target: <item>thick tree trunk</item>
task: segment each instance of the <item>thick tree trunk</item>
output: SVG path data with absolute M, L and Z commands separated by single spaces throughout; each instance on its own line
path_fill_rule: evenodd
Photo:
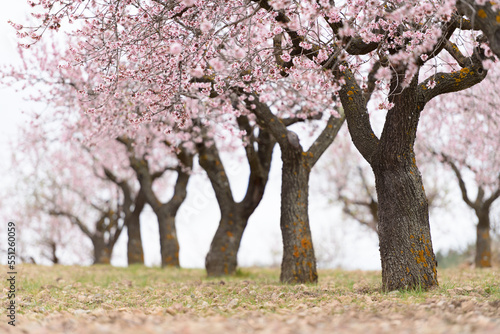
M 478 215 L 479 221 L 477 227 L 476 254 L 475 261 L 476 268 L 480 268 L 491 267 L 491 246 L 490 231 L 489 210 L 481 215 Z
M 111 253 L 112 251 L 112 245 L 111 247 L 107 244 L 103 238 L 99 237 L 95 237 L 91 239 L 94 247 L 94 260 L 93 264 L 110 264 Z
M 156 212 L 157 217 L 159 226 L 160 242 L 161 259 L 162 267 L 180 267 L 179 260 L 179 245 L 176 233 L 175 216 L 177 211 L 173 212 L 169 212 L 168 206 L 162 206 L 162 209 Z
M 237 255 L 243 234 L 244 231 L 248 222 L 248 217 L 244 217 L 239 211 L 236 206 L 233 206 L 221 211 L 222 216 L 217 230 L 211 244 L 210 249 L 206 257 L 205 264 L 207 275 L 213 277 L 227 275 L 232 275 L 236 273 L 237 261 Z
M 419 287 L 426 289 L 438 284 L 437 279 L 436 263 L 431 241 L 428 212 L 428 205 L 419 171 L 416 165 L 402 165 L 389 169 L 374 169 L 379 205 L 379 222 L 378 229 L 382 269 L 382 277 L 383 289 L 387 291 Z
M 417 166 L 413 149 L 420 113 L 416 92 L 418 74 L 408 88 L 402 89 L 398 85 L 403 78 L 393 78 L 391 89 L 394 93 L 389 99 L 396 105 L 387 113 L 386 121 L 377 151 L 370 162 L 376 179 L 376 187 L 379 204 L 379 225 L 378 229 L 382 269 L 382 282 L 384 290 L 406 289 L 422 288 L 427 289 L 438 284 L 435 257 L 432 246 L 430 231 L 427 199 L 425 193 L 421 176 Z
M 302 150 L 288 149 L 282 150 L 282 159 L 283 163 L 282 174 L 281 211 L 281 216 L 280 225 L 282 233 L 283 243 L 283 259 L 281 269 L 280 281 L 286 283 L 316 283 L 318 277 L 316 267 L 316 262 L 309 223 L 308 208 L 308 189 L 309 183 L 310 167 L 307 161 L 307 157 L 302 154 Z

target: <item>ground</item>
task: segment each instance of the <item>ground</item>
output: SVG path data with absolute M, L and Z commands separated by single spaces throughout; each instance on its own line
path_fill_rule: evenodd
M 319 284 L 289 286 L 278 283 L 279 269 L 245 268 L 232 278 L 206 279 L 203 270 L 146 268 L 139 266 L 120 268 L 105 266 L 82 267 L 21 265 L 17 267 L 16 286 L 16 327 L 9 326 L 2 307 L 0 333 L 132 333 L 273 333 L 388 333 L 500 333 L 500 269 L 447 269 L 439 272 L 440 287 L 428 292 L 418 291 L 395 291 L 387 293 L 380 291 L 380 272 L 328 270 L 319 271 Z M 7 306 L 8 294 L 6 280 L 2 279 L 1 304 Z M 0 267 L 7 276 L 7 266 Z

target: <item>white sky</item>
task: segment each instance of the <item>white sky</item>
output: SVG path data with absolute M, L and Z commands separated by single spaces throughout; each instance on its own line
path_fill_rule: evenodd
M 377 236 L 359 226 L 356 222 L 343 220 L 340 209 L 329 204 L 326 198 L 310 187 L 310 220 L 316 251 L 319 258 L 333 258 L 332 265 L 340 265 L 347 269 L 380 269 Z M 206 177 L 199 175 L 190 180 L 188 198 L 180 210 L 177 221 L 178 235 L 181 247 L 180 260 L 183 267 L 204 267 L 204 259 L 218 224 L 219 214 L 215 197 Z M 279 150 L 276 148 L 270 180 L 262 203 L 251 218 L 243 238 L 239 255 L 239 264 L 242 266 L 280 264 L 281 239 L 279 225 L 281 163 Z M 462 247 L 475 240 L 474 217 L 468 210 L 454 210 L 454 216 L 448 212 L 442 212 L 436 217 L 430 218 L 435 252 L 444 249 Z M 36 107 L 25 101 L 11 89 L 0 88 L 0 171 L 4 176 L 9 165 L 9 153 L 13 148 L 8 145 L 10 139 L 17 135 L 16 127 L 23 122 L 22 110 L 29 110 Z M 2 65 L 15 62 L 17 58 L 15 31 L 6 21 L 10 20 L 23 23 L 27 7 L 24 0 L 10 1 L 5 3 L 0 12 L 0 61 Z M 159 250 L 158 231 L 155 218 L 149 207 L 142 217 L 143 242 L 145 246 L 145 257 L 147 265 L 156 265 L 160 263 Z M 236 191 L 243 192 L 248 176 L 248 167 L 239 165 L 226 159 L 226 163 L 233 164 L 228 174 Z M 113 264 L 118 265 L 126 265 L 126 233 L 123 233 L 113 255 Z M 0 183 L 1 194 L 9 189 L 9 179 L 2 177 Z M 321 176 L 314 169 L 310 183 L 321 182 Z M 3 227 L 0 233 L 0 248 L 4 248 L 5 232 Z M 3 206 L 0 202 L 0 210 L 8 210 Z M 5 263 L 6 259 L 1 259 L 0 263 Z

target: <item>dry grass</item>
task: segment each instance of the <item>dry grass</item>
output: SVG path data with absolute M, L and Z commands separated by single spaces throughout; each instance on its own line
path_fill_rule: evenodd
M 382 333 L 390 330 L 426 333 L 463 333 L 470 332 L 493 333 L 500 332 L 500 269 L 468 270 L 451 269 L 440 271 L 440 287 L 428 292 L 416 291 L 384 293 L 380 291 L 380 272 L 328 270 L 320 271 L 320 284 L 291 286 L 278 284 L 279 271 L 275 269 L 245 268 L 235 277 L 219 279 L 206 279 L 204 270 L 147 268 L 139 266 L 120 268 L 107 266 L 79 267 L 18 265 L 17 286 L 17 327 L 13 329 L 4 317 L 0 323 L 0 332 L 14 333 L 21 329 L 26 333 L 94 333 L 157 333 L 168 331 L 175 333 L 219 333 L 223 331 L 234 333 L 270 332 L 275 333 L 324 333 L 334 331 L 344 333 Z M 0 299 L 4 305 L 7 299 L 6 290 L 2 289 Z M 7 270 L 3 265 L 2 269 L 6 274 Z

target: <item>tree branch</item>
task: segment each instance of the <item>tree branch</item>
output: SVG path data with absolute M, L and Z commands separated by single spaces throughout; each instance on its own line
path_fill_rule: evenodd
M 463 90 L 473 86 L 481 81 L 486 77 L 487 71 L 482 67 L 482 63 L 475 49 L 473 55 L 465 60 L 466 67 L 464 67 L 459 71 L 448 73 L 441 72 L 433 75 L 428 78 L 418 86 L 419 106 L 421 111 L 428 101 L 439 95 Z M 459 50 L 454 50 L 455 56 L 460 59 Z M 435 87 L 430 89 L 432 81 L 435 83 Z
M 333 116 L 330 116 L 325 127 L 321 133 L 314 142 L 306 153 L 310 157 L 309 162 L 310 167 L 312 168 L 322 155 L 326 149 L 327 149 L 337 136 L 338 132 L 344 123 L 345 119 L 345 115 L 341 111 L 341 117 L 337 118 Z
M 234 204 L 234 198 L 231 190 L 229 181 L 224 166 L 221 161 L 218 149 L 215 143 L 209 146 L 205 145 L 209 138 L 206 138 L 206 129 L 202 128 L 204 135 L 204 140 L 196 145 L 199 153 L 199 165 L 205 170 L 214 190 L 219 206 L 223 205 L 226 203 Z
M 342 72 L 345 82 L 340 91 L 339 94 L 347 121 L 350 133 L 354 144 L 365 159 L 370 163 L 372 160 L 372 156 L 376 150 L 380 140 L 375 135 L 371 125 L 368 112 L 366 106 L 366 102 L 359 86 L 355 79 L 354 75 L 348 68 L 343 72 Z
M 94 236 L 94 234 L 90 232 L 90 231 L 85 224 L 83 224 L 79 218 L 70 213 L 65 211 L 55 210 L 49 210 L 49 214 L 53 216 L 62 216 L 68 218 L 74 224 L 78 226 L 85 235 L 92 239 Z
M 466 186 L 460 171 L 456 165 L 446 154 L 442 153 L 440 154 L 442 158 L 444 162 L 448 164 L 451 167 L 457 178 L 463 199 L 466 204 L 470 207 L 475 210 L 477 209 L 476 205 L 469 198 Z
M 488 39 L 491 50 L 500 58 L 500 11 L 493 9 L 490 1 L 486 1 L 484 5 L 477 4 L 475 0 L 458 0 L 456 5 L 459 13 L 470 18 L 471 25 L 474 29 L 481 30 Z

